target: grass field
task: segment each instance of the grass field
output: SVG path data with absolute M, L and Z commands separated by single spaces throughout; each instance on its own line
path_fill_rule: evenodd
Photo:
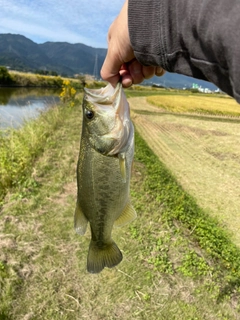
M 219 223 L 202 209 L 193 197 L 188 194 L 174 177 L 165 166 L 169 164 L 163 157 L 161 162 L 141 137 L 149 141 L 154 139 L 153 123 L 152 111 L 157 116 L 159 109 L 147 105 L 144 99 L 133 98 L 130 102 L 133 110 L 132 117 L 137 128 L 135 160 L 131 188 L 132 201 L 139 217 L 127 227 L 114 229 L 113 236 L 123 253 L 125 259 L 114 269 L 107 269 L 97 276 L 86 273 L 86 260 L 90 236 L 89 232 L 83 237 L 76 235 L 73 228 L 73 216 L 76 198 L 76 183 L 75 170 L 79 147 L 81 124 L 81 106 L 59 110 L 60 122 L 46 139 L 43 150 L 31 165 L 31 169 L 22 182 L 10 189 L 2 202 L 0 214 L 0 320 L 63 319 L 115 320 L 136 319 L 151 320 L 160 319 L 223 320 L 240 319 L 240 249 L 231 242 L 228 234 Z M 144 129 L 141 124 L 144 118 L 148 126 Z

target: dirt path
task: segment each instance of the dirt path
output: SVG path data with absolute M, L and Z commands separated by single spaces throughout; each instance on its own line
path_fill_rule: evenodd
M 233 240 L 240 245 L 240 161 L 240 151 L 239 147 L 240 137 L 240 122 L 234 122 L 232 118 L 227 118 L 207 117 L 196 115 L 182 115 L 165 113 L 158 108 L 151 105 L 146 102 L 146 98 L 130 98 L 129 100 L 135 125 L 139 132 L 155 153 L 166 165 L 181 184 L 185 190 L 195 197 L 199 205 L 210 214 L 218 218 L 222 223 L 232 234 Z

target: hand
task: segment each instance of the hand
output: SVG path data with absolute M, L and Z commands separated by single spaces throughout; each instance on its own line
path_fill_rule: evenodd
M 155 75 L 160 76 L 166 72 L 160 67 L 146 66 L 141 65 L 136 59 L 130 41 L 129 33 L 128 28 L 128 0 L 126 0 L 121 11 L 119 15 L 112 24 L 109 29 L 108 36 L 108 49 L 106 57 L 101 70 L 101 75 L 102 79 L 108 81 L 115 87 L 121 76 L 123 87 L 129 87 L 133 84 L 139 84 L 145 79 L 151 78 Z

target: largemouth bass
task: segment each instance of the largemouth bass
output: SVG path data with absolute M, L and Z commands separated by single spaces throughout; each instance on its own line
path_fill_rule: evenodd
M 89 222 L 91 230 L 91 240 L 87 260 L 87 270 L 91 273 L 98 273 L 102 271 L 104 267 L 112 268 L 121 262 L 122 258 L 122 254 L 115 242 L 112 239 L 111 235 L 113 226 L 121 226 L 130 222 L 136 218 L 136 213 L 129 198 L 131 169 L 134 153 L 134 128 L 130 118 L 130 112 L 128 103 L 120 82 L 115 89 L 109 84 L 104 88 L 93 90 L 85 88 L 85 92 L 82 106 L 83 112 L 82 131 L 78 164 L 77 169 L 77 174 L 78 194 L 75 212 L 74 223 L 76 232 L 81 235 L 85 234 L 88 222 Z

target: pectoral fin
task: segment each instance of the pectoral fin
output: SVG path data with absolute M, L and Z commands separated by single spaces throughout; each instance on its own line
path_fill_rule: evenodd
M 126 164 L 125 155 L 126 157 L 125 153 L 119 153 L 118 156 L 119 160 L 120 170 L 123 180 L 124 183 L 126 183 Z
M 115 220 L 114 225 L 114 227 L 120 227 L 125 225 L 129 223 L 134 220 L 137 216 L 136 212 L 132 205 L 129 201 L 122 213 L 119 217 L 119 218 Z
M 74 227 L 76 232 L 81 235 L 84 235 L 86 231 L 87 227 L 88 221 L 84 215 L 78 203 L 79 202 L 77 202 L 75 210 L 74 221 Z

